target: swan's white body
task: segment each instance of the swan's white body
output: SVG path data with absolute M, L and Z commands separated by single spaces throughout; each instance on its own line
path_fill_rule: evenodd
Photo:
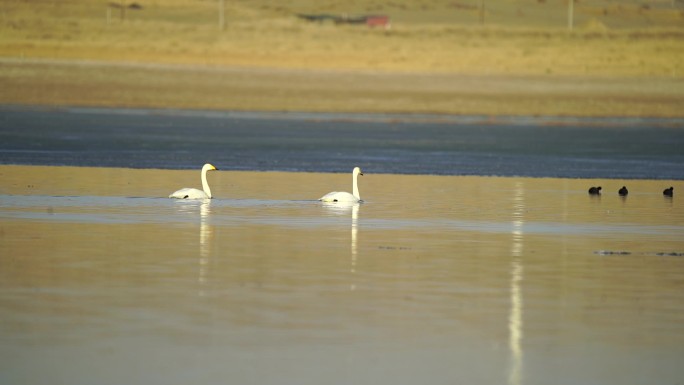
M 351 194 L 347 192 L 331 192 L 318 199 L 324 202 L 362 202 L 359 192 L 358 185 L 358 175 L 364 176 L 361 170 L 359 167 L 355 167 L 353 171 L 353 193 Z
M 217 168 L 212 165 L 208 163 L 203 166 L 201 173 L 201 177 L 202 185 L 203 190 L 192 188 L 184 188 L 177 191 L 169 195 L 169 198 L 186 199 L 212 199 L 212 194 L 210 188 L 208 184 L 206 175 L 208 171 L 217 170 Z

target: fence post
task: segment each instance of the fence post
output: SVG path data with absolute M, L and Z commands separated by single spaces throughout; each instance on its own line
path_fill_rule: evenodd
M 224 0 L 219 0 L 219 21 L 218 19 L 219 24 L 219 28 L 222 32 L 223 31 L 225 27 L 224 8 Z
M 479 17 L 480 25 L 484 25 L 485 21 L 485 0 L 480 0 L 479 3 Z
M 126 7 L 125 0 L 121 0 L 120 3 L 120 17 L 122 22 L 125 20 L 126 16 Z

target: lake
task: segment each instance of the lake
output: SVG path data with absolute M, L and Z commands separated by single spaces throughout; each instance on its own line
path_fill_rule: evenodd
M 500 177 L 457 175 L 410 175 L 379 172 L 366 165 L 359 181 L 363 204 L 325 205 L 315 199 L 332 190 L 350 191 L 352 162 L 347 162 L 344 173 L 225 170 L 207 175 L 215 198 L 209 201 L 179 201 L 166 198 L 175 188 L 200 186 L 198 166 L 193 170 L 104 167 L 0 165 L 0 383 L 7 384 L 333 384 L 677 384 L 684 378 L 684 213 L 681 180 Z M 105 147 L 100 151 L 71 151 L 91 159 L 109 159 Z M 603 195 L 596 197 L 586 194 L 590 185 L 603 185 Z M 630 189 L 628 197 L 618 197 L 617 190 L 624 184 Z M 664 197 L 661 190 L 674 185 L 675 197 Z
M 679 194 L 684 188 L 684 121 L 676 119 L 521 117 L 268 113 L 1 106 L 0 119 L 0 383 L 15 384 L 350 384 L 609 384 L 680 383 L 684 377 L 684 211 Z M 200 187 L 199 168 L 207 161 L 220 168 L 207 176 L 215 198 L 209 201 L 177 201 L 166 197 L 180 187 Z M 330 191 L 351 191 L 351 170 L 355 165 L 364 168 L 359 182 L 363 204 L 323 204 L 316 199 Z M 603 186 L 602 196 L 587 195 L 589 186 Z M 616 193 L 624 184 L 630 191 L 625 198 Z M 674 197 L 662 196 L 668 186 L 674 186 Z

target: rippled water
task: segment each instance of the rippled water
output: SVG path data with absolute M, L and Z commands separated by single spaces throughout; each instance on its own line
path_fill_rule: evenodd
M 356 165 L 378 173 L 409 174 L 647 179 L 684 179 L 684 119 L 629 118 L 515 117 L 417 115 L 384 115 L 228 112 L 77 108 L 47 109 L 0 106 L 0 164 L 57 165 L 107 167 L 194 169 L 209 161 L 226 170 L 325 172 L 346 172 Z
M 553 179 L 384 175 L 365 170 L 359 186 L 365 203 L 351 206 L 324 205 L 315 199 L 329 191 L 350 188 L 350 175 L 336 174 L 216 171 L 208 176 L 216 199 L 209 201 L 176 201 L 164 197 L 176 188 L 198 184 L 198 172 L 91 168 L 0 166 L 0 383 L 101 384 L 113 383 L 366 384 L 466 383 L 489 384 L 616 384 L 679 383 L 684 375 L 684 209 L 678 196 L 667 198 L 660 192 L 672 183 L 679 192 L 681 185 L 673 181 Z M 605 187 L 602 197 L 589 197 L 585 189 L 595 183 Z M 623 183 L 631 190 L 625 199 L 616 194 Z

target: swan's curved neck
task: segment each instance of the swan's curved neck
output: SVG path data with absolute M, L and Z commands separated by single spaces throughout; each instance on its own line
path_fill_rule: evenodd
M 210 198 L 212 198 L 212 194 L 209 185 L 207 181 L 207 169 L 203 169 L 201 175 L 202 186 L 203 190 L 207 195 Z
M 358 187 L 358 173 L 354 172 L 356 173 L 353 173 L 353 193 L 354 197 L 358 200 L 362 200 L 361 199 Z

